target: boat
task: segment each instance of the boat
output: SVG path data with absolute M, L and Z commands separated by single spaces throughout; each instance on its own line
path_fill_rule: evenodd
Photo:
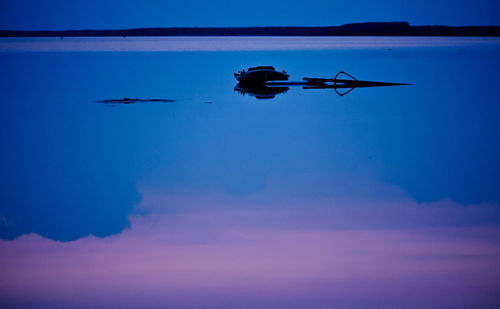
M 247 71 L 243 70 L 234 74 L 235 78 L 241 83 L 259 84 L 263 84 L 269 81 L 273 81 L 288 80 L 289 74 L 284 70 L 280 72 L 276 70 L 273 66 L 258 66 L 256 67 L 250 67 Z

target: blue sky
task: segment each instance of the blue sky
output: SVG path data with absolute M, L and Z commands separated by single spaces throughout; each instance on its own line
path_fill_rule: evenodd
M 40 30 L 85 29 L 106 29 L 144 27 L 197 26 L 278 26 L 288 25 L 313 26 L 337 25 L 354 22 L 383 21 L 407 21 L 414 25 L 442 24 L 447 25 L 500 25 L 500 2 L 496 0 L 459 1 L 445 0 L 400 1 L 384 0 L 375 1 L 371 0 L 344 1 L 330 0 L 305 1 L 301 0 L 277 1 L 255 0 L 246 2 L 221 0 L 205 1 L 192 0 L 174 1 L 107 0 L 95 1 L 75 0 L 71 1 L 61 0 L 1 0 L 0 5 L 0 29 Z

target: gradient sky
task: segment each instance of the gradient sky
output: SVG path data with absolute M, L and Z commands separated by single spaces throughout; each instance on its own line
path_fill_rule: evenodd
M 38 30 L 89 29 L 105 29 L 145 27 L 196 26 L 281 26 L 286 25 L 315 26 L 340 25 L 345 23 L 377 21 L 407 21 L 414 25 L 428 25 L 432 24 L 451 25 L 498 25 L 500 20 L 500 2 L 495 0 L 456 1 L 450 0 L 424 0 L 420 1 L 368 0 L 349 1 L 329 0 L 308 1 L 300 0 L 277 1 L 254 0 L 249 2 L 220 0 L 208 1 L 189 0 L 179 1 L 164 1 L 156 0 L 148 1 L 146 6 L 141 0 L 108 0 L 96 1 L 76 0 L 72 1 L 58 0 L 1 0 L 0 5 L 0 29 Z

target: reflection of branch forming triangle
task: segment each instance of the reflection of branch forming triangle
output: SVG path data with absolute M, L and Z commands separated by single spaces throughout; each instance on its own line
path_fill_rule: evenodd
M 334 87 L 334 91 L 340 96 L 344 96 L 355 89 L 355 87 L 353 87 L 348 90 L 343 92 L 339 92 L 338 89 L 339 88 L 335 88 L 337 81 L 337 77 L 342 74 L 343 74 L 351 78 L 356 81 L 357 81 L 357 79 L 351 75 L 343 71 L 339 71 L 334 77 L 333 79 L 334 81 L 333 85 Z
M 410 84 L 383 82 L 357 80 L 355 77 L 348 73 L 340 70 L 333 78 L 315 78 L 305 77 L 300 81 L 270 81 L 264 84 L 265 88 L 285 87 L 294 86 L 303 86 L 303 89 L 332 89 L 340 96 L 345 96 L 356 88 L 369 87 L 391 86 L 406 85 Z M 343 76 L 344 74 L 347 78 L 338 78 Z M 275 93 L 284 93 L 285 91 Z M 338 90 L 343 89 L 345 90 Z

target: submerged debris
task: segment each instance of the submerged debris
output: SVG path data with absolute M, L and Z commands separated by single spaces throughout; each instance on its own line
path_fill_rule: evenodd
M 96 101 L 97 103 L 110 104 L 127 104 L 140 103 L 153 102 L 168 103 L 175 102 L 175 100 L 169 99 L 149 99 L 129 98 L 124 98 L 122 99 L 116 99 L 100 100 Z

